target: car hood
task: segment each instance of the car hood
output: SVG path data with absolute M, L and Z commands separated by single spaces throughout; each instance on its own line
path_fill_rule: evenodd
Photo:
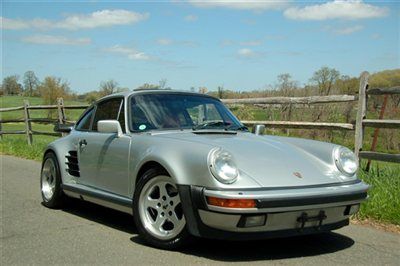
M 196 151 L 196 144 L 209 145 L 210 148 L 219 147 L 229 151 L 233 156 L 240 171 L 240 178 L 251 178 L 262 187 L 274 187 L 305 186 L 326 184 L 342 182 L 343 180 L 341 174 L 331 162 L 327 162 L 322 160 L 306 150 L 287 141 L 270 136 L 258 136 L 250 133 L 224 134 L 201 134 L 190 132 L 183 132 L 179 133 L 157 134 L 157 137 L 166 138 L 171 138 L 182 141 L 188 147 L 186 149 Z M 321 145 L 321 142 L 315 142 L 315 144 Z

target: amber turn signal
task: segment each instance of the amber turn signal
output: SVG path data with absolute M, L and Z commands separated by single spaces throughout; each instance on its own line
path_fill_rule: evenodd
M 227 208 L 256 208 L 256 201 L 252 199 L 229 199 L 213 197 L 207 197 L 207 201 L 209 205 L 210 205 Z

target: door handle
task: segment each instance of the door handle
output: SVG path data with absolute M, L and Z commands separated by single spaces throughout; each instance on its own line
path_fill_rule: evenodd
M 80 141 L 79 139 L 79 146 L 82 147 L 86 146 L 87 145 L 87 141 L 85 139 L 81 139 Z

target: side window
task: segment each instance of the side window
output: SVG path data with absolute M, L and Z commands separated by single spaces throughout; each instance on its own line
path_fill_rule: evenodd
M 78 121 L 76 126 L 75 129 L 81 131 L 89 131 L 90 127 L 90 125 L 94 111 L 94 108 L 89 109 L 91 110 L 86 111 L 86 112 L 82 118 Z
M 123 99 L 119 98 L 114 98 L 102 102 L 97 105 L 97 107 L 94 118 L 92 129 L 93 131 L 97 131 L 97 122 L 101 120 L 118 120 L 121 124 L 123 131 L 125 131 L 124 112 L 123 103 Z

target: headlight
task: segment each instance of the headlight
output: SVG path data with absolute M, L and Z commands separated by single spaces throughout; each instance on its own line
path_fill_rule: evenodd
M 359 166 L 358 159 L 353 152 L 349 149 L 345 147 L 336 147 L 334 151 L 334 158 L 337 168 L 344 174 L 348 176 L 353 176 L 356 172 Z
M 211 150 L 208 157 L 209 167 L 210 165 L 211 172 L 216 179 L 220 182 L 225 184 L 229 184 L 233 183 L 237 180 L 238 174 L 238 170 L 233 159 L 233 157 L 230 153 L 219 148 L 214 148 L 216 149 Z

